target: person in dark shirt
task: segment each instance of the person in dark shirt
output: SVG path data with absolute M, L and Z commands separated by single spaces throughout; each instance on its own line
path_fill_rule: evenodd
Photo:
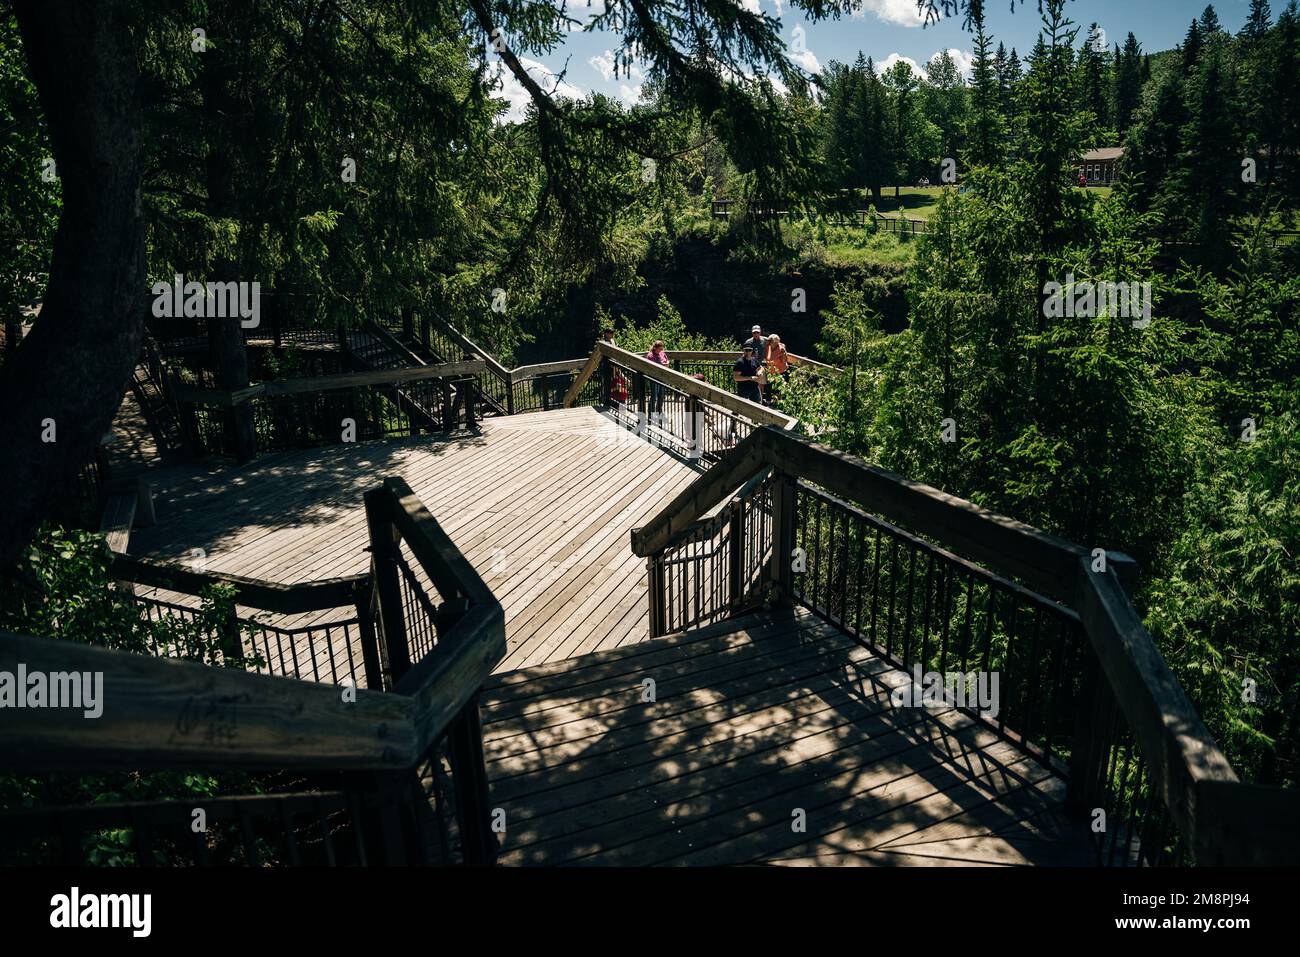
M 743 398 L 756 402 L 762 403 L 762 397 L 757 378 L 759 370 L 759 363 L 755 357 L 755 349 L 747 342 L 743 347 L 742 355 L 733 366 L 733 379 L 736 384 L 737 393 Z

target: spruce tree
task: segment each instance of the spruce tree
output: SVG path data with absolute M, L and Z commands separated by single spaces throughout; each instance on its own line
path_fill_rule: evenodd
M 1127 36 L 1122 51 L 1117 47 L 1115 58 L 1114 81 L 1114 106 L 1113 115 L 1116 132 L 1122 137 L 1131 126 L 1134 114 L 1140 102 L 1143 82 L 1141 71 L 1142 54 L 1140 45 L 1131 31 Z
M 825 83 L 827 91 L 823 116 L 824 130 L 824 147 L 823 160 L 826 172 L 826 188 L 836 191 L 862 186 L 862 147 L 866 135 L 859 111 L 860 99 L 857 88 L 860 84 L 860 76 L 854 68 L 833 61 L 827 66 Z
M 997 68 L 997 56 L 1003 56 L 1004 49 L 1000 44 L 998 54 L 990 58 L 989 51 L 992 38 L 986 34 L 982 9 L 978 17 L 974 18 L 975 40 L 975 57 L 972 72 L 971 105 L 967 125 L 965 163 L 974 166 L 993 166 L 1002 159 L 1002 144 L 1004 133 L 1000 104 L 1000 79 Z
M 1224 53 L 1216 44 L 1207 50 L 1188 90 L 1188 116 L 1182 132 L 1181 159 L 1185 169 L 1172 179 L 1165 203 L 1187 209 L 1191 241 L 1195 243 L 1194 260 L 1221 274 L 1233 259 L 1233 217 L 1240 209 L 1241 192 L 1239 134 L 1231 104 L 1233 97 Z
M 1188 77 L 1196 67 L 1200 59 L 1204 46 L 1204 35 L 1198 20 L 1194 18 L 1190 25 L 1181 48 L 1181 67 L 1184 77 Z
M 1213 5 L 1207 5 L 1204 10 L 1200 18 L 1200 27 L 1202 35 L 1207 41 L 1218 34 L 1222 32 L 1223 28 Z
M 1266 144 L 1268 148 L 1267 165 L 1269 183 L 1280 181 L 1287 195 L 1293 202 L 1300 201 L 1300 143 L 1300 33 L 1300 14 L 1295 0 L 1291 1 L 1280 16 L 1267 41 L 1267 61 L 1270 65 L 1267 86 L 1269 99 Z
M 883 187 L 890 177 L 893 161 L 889 121 L 889 112 L 886 92 L 875 70 L 873 59 L 867 58 L 865 65 L 862 88 L 863 104 L 860 112 L 863 119 L 864 137 L 864 183 L 871 191 L 874 204 L 879 208 Z
M 1079 110 L 1093 113 L 1100 127 L 1109 128 L 1111 124 L 1111 113 L 1105 83 L 1108 53 L 1102 40 L 1098 24 L 1094 22 L 1090 26 L 1087 36 L 1078 54 L 1077 81 Z
M 1238 108 L 1242 121 L 1243 149 L 1247 155 L 1255 155 L 1268 140 L 1273 117 L 1273 108 L 1270 86 L 1270 76 L 1274 67 L 1269 47 L 1271 12 L 1268 0 L 1253 0 L 1246 22 L 1237 36 L 1237 57 L 1239 76 Z M 1260 179 L 1265 182 L 1266 164 L 1260 160 Z
M 1139 212 L 1155 214 L 1154 235 L 1167 240 L 1183 240 L 1190 226 L 1186 198 L 1188 193 L 1190 172 L 1183 161 L 1183 132 L 1187 119 L 1185 96 L 1186 85 L 1179 66 L 1167 63 L 1155 82 L 1155 88 L 1139 110 L 1128 133 L 1123 171 L 1123 186 L 1130 204 Z
M 1268 35 L 1272 17 L 1270 5 L 1268 0 L 1251 0 L 1251 4 L 1247 19 L 1237 36 L 1248 46 L 1261 44 Z

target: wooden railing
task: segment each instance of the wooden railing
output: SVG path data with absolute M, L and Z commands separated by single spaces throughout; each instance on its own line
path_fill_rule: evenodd
M 1095 552 L 776 428 L 760 427 L 632 535 L 632 551 L 648 559 L 652 635 L 736 614 L 760 598 L 800 602 L 898 668 L 1000 674 L 1002 704 L 995 718 L 972 710 L 970 714 L 1066 780 L 1069 811 L 1102 827 L 1095 835 L 1099 863 L 1120 865 L 1293 863 L 1300 858 L 1300 793 L 1240 784 L 1129 603 L 1124 584 L 1135 569 L 1122 553 Z
M 284 320 L 278 310 L 270 309 L 261 316 L 258 325 L 253 327 L 241 326 L 242 335 L 247 345 L 280 348 L 287 345 L 305 346 L 313 348 L 337 349 L 340 339 L 340 328 L 333 325 L 320 325 L 301 320 Z M 150 315 L 146 317 L 146 328 L 155 341 L 160 355 L 169 356 L 206 351 L 209 342 L 207 320 L 203 318 L 183 317 L 161 318 Z
M 485 366 L 478 375 L 479 397 L 490 414 L 507 415 L 561 408 L 568 389 L 586 361 L 582 358 L 528 365 L 507 369 L 487 352 L 442 318 L 430 312 L 413 311 L 402 316 L 401 327 L 403 336 L 419 343 L 433 356 L 444 362 L 455 361 L 463 357 L 481 360 Z M 593 386 L 578 400 L 593 403 L 596 399 Z
M 0 669 L 102 674 L 102 715 L 90 720 L 78 709 L 19 709 L 11 712 L 0 740 L 0 769 L 24 772 L 176 769 L 250 772 L 268 793 L 0 813 L 0 857 L 7 862 L 84 862 L 85 850 L 107 830 L 130 829 L 126 863 L 425 863 L 454 860 L 480 865 L 494 858 L 478 711 L 479 689 L 505 651 L 504 617 L 499 603 L 401 478 L 390 478 L 366 495 L 377 638 L 374 677 L 379 687 L 351 688 L 0 632 Z M 324 592 L 355 587 L 345 582 L 277 587 L 230 578 L 244 601 L 258 600 L 290 610 L 314 603 Z M 203 809 L 208 827 L 200 839 L 192 830 L 194 808 Z
M 622 424 L 648 440 L 692 460 L 717 461 L 760 425 L 773 425 L 784 430 L 795 427 L 796 419 L 626 350 L 600 342 L 575 376 L 562 402 L 566 407 L 589 402 L 606 407 Z M 600 384 L 594 392 L 590 389 L 593 382 Z
M 666 354 L 673 369 L 693 377 L 700 377 L 714 387 L 727 391 L 732 391 L 734 384 L 733 376 L 734 364 L 740 356 L 740 352 L 688 350 L 668 350 Z M 786 353 L 791 366 L 808 369 L 818 375 L 835 376 L 841 372 L 840 368 L 794 353 Z
M 448 322 L 429 310 L 405 309 L 400 318 L 400 331 L 408 340 L 417 341 L 434 357 L 443 362 L 454 362 L 466 359 L 482 361 L 484 367 L 476 373 L 478 387 L 477 394 L 494 414 L 505 415 L 514 413 L 511 374 L 488 352 L 481 348 Z
M 233 391 L 173 384 L 170 390 L 181 411 L 190 443 L 196 451 L 245 459 L 256 454 L 352 441 L 449 431 L 463 425 L 474 427 L 477 403 L 474 376 L 485 368 L 481 359 L 451 363 L 267 382 Z M 252 448 L 232 425 L 229 410 L 246 405 L 252 408 Z
M 223 620 L 212 624 L 206 647 L 221 648 L 221 662 L 259 672 L 335 684 L 350 682 L 359 687 L 383 689 L 371 602 L 371 582 L 368 574 L 288 585 L 217 572 L 199 571 L 169 562 L 118 553 L 113 555 L 112 572 L 116 580 L 129 586 L 133 597 L 146 617 L 155 621 L 165 616 L 193 621 L 199 618 L 201 596 L 215 585 L 225 588 L 232 598 Z M 188 657 L 191 647 L 152 647 L 153 654 L 170 657 Z M 315 620 L 301 624 L 303 615 Z M 334 612 L 322 618 L 318 612 Z

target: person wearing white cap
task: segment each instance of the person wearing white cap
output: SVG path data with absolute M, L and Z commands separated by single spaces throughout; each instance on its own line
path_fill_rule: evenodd
M 762 365 L 766 360 L 766 341 L 761 332 L 761 327 L 755 323 L 751 330 L 751 338 L 742 344 L 742 348 L 746 346 L 753 348 L 755 361 Z

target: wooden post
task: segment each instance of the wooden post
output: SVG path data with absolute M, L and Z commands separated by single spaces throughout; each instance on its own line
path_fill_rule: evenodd
M 211 367 L 215 370 L 216 385 L 219 389 L 233 391 L 247 388 L 249 384 L 247 353 L 242 325 L 238 318 L 217 318 L 208 320 L 208 330 Z M 226 451 L 242 463 L 250 460 L 256 455 L 256 441 L 251 403 L 244 402 L 231 405 L 225 412 Z
M 729 605 L 734 612 L 739 607 L 743 594 L 742 578 L 744 566 L 743 559 L 744 537 L 744 514 L 745 504 L 743 500 L 734 503 L 732 514 L 730 518 L 729 581 Z
M 768 572 L 769 578 L 779 587 L 781 600 L 788 602 L 792 600 L 793 583 L 792 555 L 795 544 L 797 493 L 796 480 L 784 473 L 775 472 L 772 485 L 773 515 L 773 553 Z
M 464 400 L 465 424 L 467 429 L 474 431 L 477 427 L 477 413 L 476 409 L 478 398 L 478 380 L 474 376 L 464 380 Z
M 657 556 L 651 555 L 647 560 L 647 567 L 649 615 L 649 636 L 652 638 L 661 636 L 667 633 L 666 620 L 666 610 L 664 598 L 664 578 L 662 566 L 656 560 Z
M 397 533 L 391 518 L 392 501 L 388 493 L 382 488 L 365 493 L 364 501 L 369 532 L 373 582 L 378 593 L 382 641 L 379 646 L 381 652 L 383 669 L 387 676 L 386 685 L 395 685 L 411 667 L 401 599 L 401 592 L 397 562 Z
M 688 430 L 688 436 L 690 440 L 690 446 L 689 459 L 700 459 L 703 453 L 702 444 L 702 414 L 700 398 L 694 396 L 687 396 L 687 413 L 689 421 Z
M 493 865 L 497 852 L 497 841 L 491 829 L 491 812 L 488 783 L 485 768 L 479 707 L 479 694 L 475 692 L 448 730 L 449 753 L 456 792 L 456 805 L 464 862 L 472 866 Z
M 412 781 L 413 771 L 409 770 L 344 773 L 344 787 L 351 797 L 353 823 L 365 864 L 395 867 L 428 864 L 421 826 L 413 810 L 413 789 L 418 789 L 418 783 Z

